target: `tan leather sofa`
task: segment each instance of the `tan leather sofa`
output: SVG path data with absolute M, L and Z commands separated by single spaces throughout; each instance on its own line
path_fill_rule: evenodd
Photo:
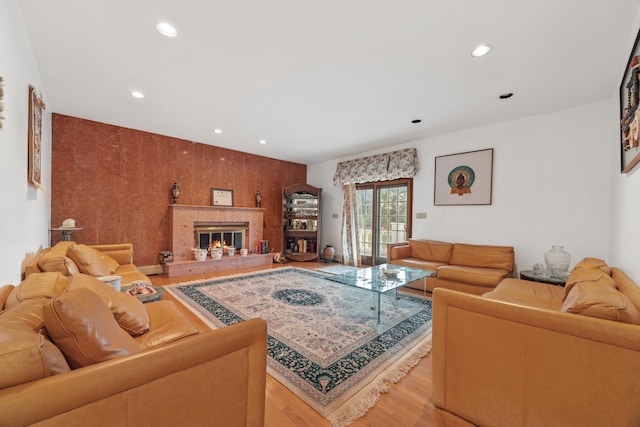
M 430 240 L 410 239 L 406 242 L 387 244 L 387 263 L 402 266 L 435 271 L 436 275 L 426 278 L 426 290 L 432 292 L 437 286 L 475 294 L 483 294 L 493 289 L 504 279 L 514 274 L 514 248 L 509 246 L 479 245 L 452 243 Z M 423 285 L 420 281 L 408 286 L 422 290 Z
M 638 377 L 640 369 L 640 288 L 618 268 L 610 268 L 601 260 L 585 259 L 572 271 L 565 288 L 547 284 L 516 279 L 505 279 L 494 291 L 479 296 L 438 287 L 433 294 L 433 400 L 435 405 L 480 426 L 640 426 L 640 393 Z
M 142 280 L 151 283 L 150 279 L 138 270 L 133 261 L 133 245 L 129 243 L 90 245 L 78 244 L 71 241 L 61 241 L 52 247 L 44 249 L 25 267 L 25 278 L 33 273 L 57 271 L 68 277 L 79 272 L 94 276 L 121 276 L 121 285 L 127 285 L 136 280 Z
M 80 273 L 68 277 L 59 272 L 31 273 L 19 286 L 6 285 L 0 289 L 0 426 L 147 426 L 170 425 L 209 426 L 263 426 L 266 370 L 266 321 L 255 319 L 213 331 L 201 332 L 169 300 L 143 304 L 135 297 L 115 290 L 96 278 Z

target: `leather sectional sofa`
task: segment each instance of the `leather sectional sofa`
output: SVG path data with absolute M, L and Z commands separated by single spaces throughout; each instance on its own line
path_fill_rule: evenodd
M 77 244 L 71 241 L 61 241 L 55 245 L 40 252 L 25 268 L 25 278 L 33 273 L 57 271 L 68 277 L 79 272 L 94 276 L 121 276 L 122 285 L 127 285 L 134 281 L 141 280 L 151 283 L 150 279 L 138 270 L 133 261 L 133 245 L 129 243 L 94 245 Z
M 178 309 L 172 301 L 160 301 L 144 304 L 134 296 L 116 290 L 94 277 L 80 272 L 67 276 L 59 271 L 31 273 L 18 286 L 8 285 L 0 288 L 0 426 L 40 425 L 45 426 L 116 426 L 189 425 L 264 426 L 267 323 L 259 318 L 216 330 L 201 332 Z
M 602 260 L 587 258 L 580 262 L 570 274 L 565 287 L 511 278 L 505 279 L 492 291 L 480 296 L 439 287 L 433 292 L 433 400 L 435 405 L 480 426 L 619 426 L 640 426 L 640 393 L 638 378 L 640 370 L 640 288 L 618 268 L 611 268 Z
M 494 289 L 503 279 L 514 275 L 514 248 L 509 246 L 476 245 L 427 240 L 410 239 L 406 242 L 387 244 L 387 263 L 414 268 L 436 271 L 436 275 L 426 278 L 426 290 L 432 292 L 437 286 L 475 294 L 482 294 Z M 422 290 L 423 283 L 415 282 L 412 286 Z

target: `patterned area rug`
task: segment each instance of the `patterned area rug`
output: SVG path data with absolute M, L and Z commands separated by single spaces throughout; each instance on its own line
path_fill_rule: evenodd
M 372 308 L 376 294 L 326 280 L 326 274 L 292 267 L 287 267 L 252 273 L 168 286 L 167 290 L 205 321 L 214 327 L 222 327 L 254 317 L 261 317 L 268 322 L 268 372 L 323 416 L 330 420 L 334 426 L 343 426 L 363 415 L 393 383 L 398 381 L 431 350 L 431 300 L 401 293 L 397 297 L 382 295 L 382 332 L 377 334 Z

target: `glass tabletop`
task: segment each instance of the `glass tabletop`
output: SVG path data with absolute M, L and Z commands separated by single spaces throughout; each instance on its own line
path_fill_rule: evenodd
M 372 291 L 378 293 L 384 293 L 430 276 L 434 275 L 436 271 L 417 269 L 389 264 L 382 264 L 374 266 L 363 268 L 339 274 L 328 275 L 325 279 L 355 287 Z

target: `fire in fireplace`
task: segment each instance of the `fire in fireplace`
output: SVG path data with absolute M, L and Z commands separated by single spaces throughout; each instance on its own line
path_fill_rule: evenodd
M 234 247 L 237 249 L 242 249 L 248 247 L 246 242 L 248 227 L 249 223 L 208 223 L 204 224 L 194 224 L 195 237 L 198 247 L 202 249 L 207 249 L 213 244 L 220 242 L 229 247 Z

